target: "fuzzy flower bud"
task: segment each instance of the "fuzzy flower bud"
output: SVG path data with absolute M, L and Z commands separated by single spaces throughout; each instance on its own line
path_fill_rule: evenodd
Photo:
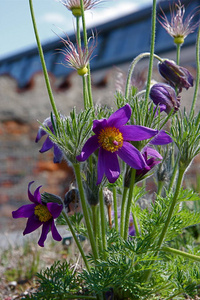
M 162 83 L 157 83 L 152 86 L 150 92 L 150 97 L 154 103 L 156 105 L 160 105 L 158 106 L 168 114 L 173 108 L 175 112 L 179 109 L 180 105 L 180 97 L 175 95 L 177 94 L 176 93 L 174 89 L 170 86 L 166 84 Z
M 189 71 L 185 68 L 177 65 L 174 61 L 170 60 L 164 60 L 163 62 L 158 64 L 158 68 L 160 73 L 162 77 L 166 79 L 172 87 L 176 87 L 180 90 L 178 91 L 181 92 L 183 87 L 184 88 L 187 89 L 193 86 L 193 77 Z

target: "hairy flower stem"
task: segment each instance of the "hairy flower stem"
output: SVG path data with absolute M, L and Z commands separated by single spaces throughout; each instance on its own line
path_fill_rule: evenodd
M 48 93 L 51 105 L 55 116 L 58 124 L 60 124 L 60 118 L 54 99 L 52 91 L 48 74 L 46 66 L 43 52 L 39 37 L 35 19 L 33 7 L 32 0 L 29 0 L 29 3 L 31 15 L 34 31 L 38 48 L 40 58 L 43 70 L 43 72 L 45 80 Z
M 85 20 L 84 5 L 83 0 L 80 0 L 81 9 L 82 19 L 83 33 L 84 45 L 86 49 L 86 50 L 88 54 L 88 43 L 87 32 Z M 87 70 L 88 68 L 87 82 L 88 92 L 89 102 L 89 106 L 90 108 L 94 107 L 92 95 L 91 79 L 90 66 L 88 63 Z
M 120 221 L 120 231 L 121 237 L 124 237 L 124 229 L 125 217 L 126 205 L 126 201 L 128 190 L 128 188 L 126 187 L 124 187 L 122 198 L 121 210 Z
M 200 47 L 200 28 L 199 26 L 198 32 L 196 44 L 196 75 L 195 89 L 194 92 L 192 104 L 190 112 L 190 120 L 194 114 L 194 111 L 196 102 L 198 95 L 199 86 L 200 78 Z
M 135 177 L 136 171 L 137 170 L 133 169 L 131 171 L 131 176 L 129 192 L 128 197 L 126 209 L 125 223 L 124 230 L 124 239 L 126 240 L 128 238 L 129 224 L 130 215 L 132 202 L 133 198 L 133 193 L 135 181 Z M 136 235 L 139 235 L 139 230 L 136 218 L 134 212 L 133 214 L 133 222 L 135 227 Z
M 88 94 L 88 89 L 86 76 L 82 76 L 83 87 L 83 91 L 84 105 L 85 110 L 86 110 L 91 107 L 90 106 L 88 99 L 89 101 Z
M 107 246 L 106 235 L 106 221 L 105 216 L 104 203 L 103 190 L 104 189 L 100 188 L 99 193 L 100 212 L 101 220 L 101 233 L 103 248 L 103 254 L 105 259 L 107 255 L 107 254 L 105 250 L 106 250 Z
M 114 219 L 115 229 L 118 233 L 119 230 L 118 225 L 118 218 L 117 203 L 117 194 L 116 187 L 113 187 L 113 195 L 114 211 Z
M 92 219 L 93 231 L 96 244 L 97 244 L 97 206 L 95 205 L 91 205 L 92 215 Z
M 157 256 L 160 248 L 163 242 L 167 231 L 173 214 L 175 206 L 176 206 L 177 202 L 177 200 L 182 183 L 185 171 L 185 168 L 179 168 L 179 172 L 177 180 L 176 187 L 172 201 L 168 212 L 167 218 L 165 222 L 162 230 L 158 241 L 156 246 L 157 246 L 158 251 L 157 249 L 155 253 L 154 252 L 154 256 Z M 150 278 L 152 271 L 151 269 L 147 271 L 146 276 L 146 277 L 147 282 Z
M 78 163 L 74 163 L 73 165 L 75 173 L 79 191 L 81 201 L 82 209 L 84 217 L 88 235 L 88 237 L 90 241 L 91 246 L 95 261 L 98 257 L 98 254 L 95 242 L 95 240 L 92 227 L 88 210 L 87 202 L 86 201 L 83 187 L 82 182 L 81 174 L 80 169 L 80 164 Z
M 66 221 L 69 228 L 71 232 L 77 246 L 79 250 L 84 262 L 87 269 L 89 271 L 90 268 L 89 267 L 88 262 L 85 256 L 84 252 L 80 243 L 78 239 L 74 229 L 66 213 L 63 210 L 62 214 L 65 220 Z
M 178 66 L 180 63 L 180 56 L 181 44 L 176 44 L 176 62 Z
M 200 256 L 195 255 L 188 253 L 187 253 L 183 251 L 178 250 L 170 247 L 162 247 L 162 250 L 166 252 L 173 253 L 171 254 L 179 255 L 183 257 L 191 259 L 191 260 L 200 261 Z
M 126 81 L 125 98 L 128 99 L 130 92 L 130 88 L 132 75 L 135 67 L 138 62 L 142 59 L 148 57 L 150 57 L 150 53 L 149 52 L 145 52 L 140 54 L 132 61 L 132 63 L 130 65 L 128 72 L 127 80 Z M 162 62 L 162 60 L 158 55 L 154 54 L 153 53 L 153 57 L 154 57 L 160 61 Z
M 152 13 L 152 18 L 151 23 L 152 21 L 151 28 L 151 41 L 150 52 L 149 63 L 148 74 L 146 88 L 145 100 L 146 104 L 146 111 L 148 108 L 148 101 L 151 84 L 151 80 L 153 68 L 153 64 L 154 52 L 155 44 L 156 26 L 156 0 L 153 0 Z

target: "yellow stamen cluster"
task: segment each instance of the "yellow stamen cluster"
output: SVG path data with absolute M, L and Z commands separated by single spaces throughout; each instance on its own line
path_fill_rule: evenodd
M 103 149 L 108 150 L 106 151 L 114 152 L 121 148 L 123 144 L 123 138 L 122 134 L 117 128 L 113 127 L 107 127 L 103 129 L 102 128 L 98 137 L 98 139 L 99 143 Z
M 52 218 L 52 216 L 47 207 L 47 206 L 40 204 L 39 204 L 35 207 L 34 212 L 36 216 L 38 216 L 40 222 L 46 222 Z

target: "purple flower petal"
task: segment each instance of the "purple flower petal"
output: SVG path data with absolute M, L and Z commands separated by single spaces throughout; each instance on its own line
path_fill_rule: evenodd
M 35 182 L 33 181 L 31 181 L 28 185 L 28 196 L 30 201 L 36 203 L 38 202 L 36 202 L 34 197 L 30 191 L 30 186 L 33 185 L 31 184 Z
M 46 152 L 47 151 L 51 149 L 54 145 L 54 143 L 50 140 L 49 136 L 48 136 L 45 141 L 41 149 L 40 148 L 40 153 Z
M 165 131 L 161 130 L 150 142 L 150 144 L 155 145 L 163 145 L 171 143 L 173 141 L 172 139 Z
M 39 186 L 35 191 L 34 194 L 34 198 L 36 203 L 42 204 L 41 197 L 41 195 L 39 191 L 42 186 L 43 185 Z
M 92 129 L 94 133 L 98 135 L 100 133 L 101 129 L 104 129 L 107 125 L 107 121 L 106 119 L 102 119 L 100 120 L 94 120 L 93 123 L 93 129 Z
M 105 169 L 105 174 L 107 178 L 110 183 L 114 183 L 118 178 L 120 174 L 120 169 L 118 160 L 117 155 L 116 153 L 112 153 L 107 151 L 103 151 L 105 156 L 104 155 Z
M 142 169 L 146 167 L 146 164 L 144 158 L 138 149 L 137 149 L 131 144 L 127 142 L 124 142 L 122 147 L 119 149 L 117 154 L 118 154 L 120 158 L 130 166 L 135 169 Z
M 29 218 L 27 221 L 26 227 L 23 233 L 24 235 L 28 234 L 32 232 L 38 228 L 42 225 L 42 224 L 41 220 L 40 222 L 39 219 L 34 215 L 30 217 Z
M 47 202 L 47 207 L 49 211 L 54 219 L 58 217 L 62 211 L 63 208 L 62 204 L 55 203 L 51 202 L 49 202 L 48 204 Z
M 138 141 L 148 139 L 154 137 L 160 131 L 152 129 L 143 126 L 137 125 L 127 125 L 120 128 L 120 132 L 122 133 L 123 137 L 124 140 L 129 141 Z
M 59 147 L 55 144 L 54 145 L 54 163 L 60 163 L 62 161 L 63 155 L 63 154 Z
M 88 139 L 83 147 L 81 154 L 75 158 L 79 161 L 85 161 L 94 151 L 98 149 L 99 146 L 98 139 L 97 135 L 95 135 L 93 136 Z
M 44 247 L 44 241 L 46 240 L 48 233 L 49 232 L 52 220 L 49 221 L 44 223 L 42 227 L 42 233 L 38 242 L 38 245 L 42 247 Z
M 12 217 L 15 218 L 27 218 L 31 217 L 34 213 L 34 209 L 36 205 L 37 204 L 26 204 L 28 205 L 24 205 L 15 211 L 12 212 Z
M 54 221 L 52 221 L 51 226 L 52 235 L 53 239 L 57 241 L 61 241 L 62 239 L 61 235 L 59 234 L 55 225 Z
M 100 184 L 103 178 L 103 176 L 105 172 L 105 150 L 102 149 L 104 148 L 100 148 L 99 150 L 98 159 L 98 166 L 97 171 L 98 169 L 97 185 Z
M 42 128 L 39 128 L 35 141 L 37 143 L 45 134 L 46 136 L 46 131 Z
M 156 158 L 163 159 L 163 158 L 160 154 L 159 152 L 154 149 L 150 147 L 146 147 L 143 149 L 145 153 L 146 150 L 148 156 L 151 156 Z
M 117 128 L 118 128 L 126 124 L 129 120 L 131 116 L 131 108 L 129 104 L 126 104 L 126 105 L 119 109 L 110 116 L 107 121 L 108 125 L 112 127 L 113 126 Z

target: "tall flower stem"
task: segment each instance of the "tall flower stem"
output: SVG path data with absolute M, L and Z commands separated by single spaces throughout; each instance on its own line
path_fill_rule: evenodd
M 133 197 L 133 193 L 135 181 L 135 177 L 136 171 L 137 170 L 133 169 L 131 171 L 131 176 L 129 192 L 128 197 L 126 209 L 125 223 L 124 230 L 124 239 L 126 240 L 128 237 L 129 223 L 131 208 Z M 133 212 L 133 220 L 135 228 L 136 234 L 137 235 L 139 234 L 139 230 L 136 218 Z
M 152 74 L 153 68 L 153 64 L 154 52 L 155 44 L 156 26 L 156 0 L 153 0 L 152 13 L 152 18 L 151 23 L 152 21 L 151 28 L 151 42 L 150 51 L 149 64 L 148 73 L 146 89 L 145 99 L 146 103 L 146 107 L 147 109 L 147 105 L 149 96 L 151 81 Z
M 78 239 L 74 230 L 73 226 L 72 226 L 70 221 L 66 213 L 64 212 L 62 212 L 62 214 L 71 232 L 77 246 L 79 250 L 84 262 L 87 269 L 89 271 L 90 268 L 89 267 L 88 262 L 86 258 L 83 250 L 79 240 Z
M 158 251 L 157 249 L 153 256 L 157 256 L 158 253 L 161 246 L 163 242 L 167 231 L 173 214 L 175 206 L 176 206 L 177 202 L 177 200 L 182 183 L 185 171 L 185 168 L 179 168 L 179 172 L 177 180 L 175 192 L 168 212 L 167 218 L 165 222 L 159 238 L 156 246 L 157 246 Z M 146 280 L 149 280 L 150 276 L 151 276 L 152 270 L 148 270 L 146 274 Z
M 102 237 L 103 251 L 104 258 L 106 258 L 106 253 L 105 251 L 107 247 L 106 234 L 106 221 L 105 216 L 104 203 L 103 190 L 104 189 L 100 188 L 99 193 L 100 210 L 101 222 L 101 233 Z
M 141 59 L 145 58 L 150 57 L 151 54 L 149 52 L 145 52 L 140 54 L 131 62 L 128 72 L 128 74 L 126 82 L 125 97 L 127 99 L 128 99 L 130 91 L 131 80 L 134 69 L 136 65 Z M 153 53 L 153 57 L 157 59 L 162 62 L 162 60 L 158 55 L 154 54 Z
M 196 102 L 198 94 L 200 78 L 200 52 L 199 54 L 200 50 L 200 28 L 199 26 L 198 32 L 196 44 L 196 71 L 197 69 L 196 76 L 196 80 L 194 93 L 193 98 L 192 104 L 190 112 L 190 119 L 193 116 Z
M 113 195 L 114 211 L 114 219 L 115 229 L 118 233 L 119 230 L 118 225 L 118 217 L 117 202 L 117 194 L 116 187 L 113 187 Z
M 88 43 L 87 32 L 85 18 L 84 9 L 84 5 L 83 0 L 80 0 L 81 9 L 82 19 L 83 33 L 84 45 L 86 49 L 87 53 L 88 51 Z M 87 81 L 88 89 L 89 105 L 89 107 L 93 107 L 94 106 L 93 101 L 92 95 L 91 78 L 90 66 L 89 63 L 87 67 L 88 69 Z
M 82 182 L 81 174 L 80 169 L 80 164 L 76 163 L 73 164 L 77 182 L 80 196 L 82 208 L 83 213 L 86 225 L 88 235 L 88 239 L 89 238 L 92 250 L 95 260 L 98 258 L 98 254 L 95 242 L 95 240 L 89 214 L 88 209 L 88 207 L 86 201 L 83 187 Z
M 43 70 L 45 80 L 48 93 L 51 105 L 55 116 L 58 123 L 60 123 L 60 118 L 54 99 L 52 91 L 48 74 L 46 66 L 43 52 L 39 37 L 35 19 L 33 5 L 32 0 L 29 0 L 29 3 L 31 15 L 34 31 L 38 48 L 40 58 Z
M 200 256 L 195 255 L 188 253 L 187 253 L 183 251 L 179 250 L 169 247 L 162 247 L 162 249 L 163 251 L 171 253 L 177 255 L 182 256 L 182 257 L 197 261 L 199 261 L 200 263 Z
M 176 62 L 178 66 L 180 63 L 180 56 L 181 44 L 176 44 Z
M 120 221 L 120 231 L 121 237 L 124 237 L 124 228 L 125 218 L 126 202 L 128 192 L 128 188 L 126 187 L 124 187 L 122 198 L 121 210 Z
M 89 101 L 87 100 L 89 100 L 88 95 L 88 91 L 87 80 L 85 76 L 82 76 L 83 88 L 83 94 L 84 104 L 84 108 L 87 109 L 90 107 Z

